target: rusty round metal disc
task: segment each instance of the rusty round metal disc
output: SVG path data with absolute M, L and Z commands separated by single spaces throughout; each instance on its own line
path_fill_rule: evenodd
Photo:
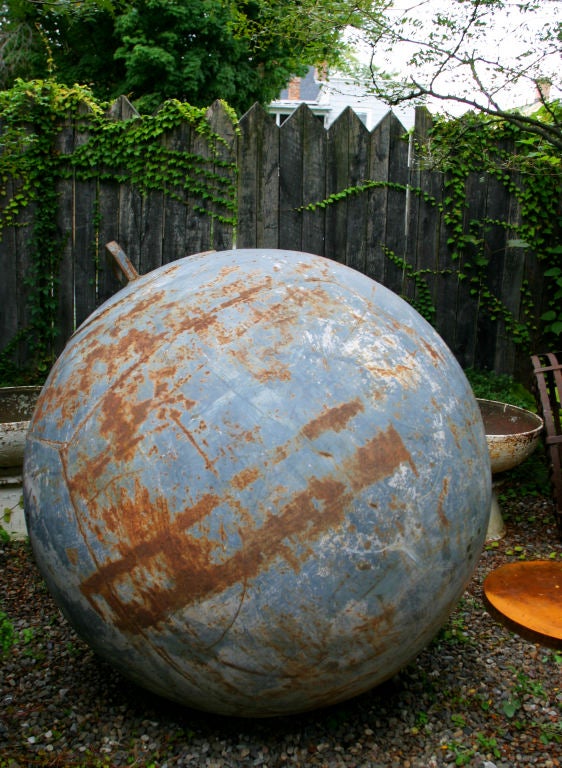
M 562 563 L 549 561 L 525 561 L 503 565 L 490 573 L 485 580 L 483 587 L 486 604 L 493 616 L 510 629 L 533 642 L 556 648 L 562 648 Z

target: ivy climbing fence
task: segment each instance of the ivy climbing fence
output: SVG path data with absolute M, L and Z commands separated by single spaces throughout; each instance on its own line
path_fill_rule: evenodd
M 236 124 L 227 108 L 218 101 L 206 112 L 207 132 L 189 122 L 160 119 L 160 130 L 144 141 L 141 121 L 124 96 L 113 104 L 102 120 L 139 133 L 134 142 L 121 142 L 121 152 L 95 154 L 96 139 L 89 122 L 74 114 L 53 134 L 52 155 L 61 171 L 53 179 L 56 202 L 44 237 L 35 223 L 42 209 L 41 193 L 16 206 L 22 183 L 18 177 L 7 181 L 2 205 L 14 215 L 4 221 L 0 250 L 0 350 L 8 350 L 16 365 L 24 366 L 33 344 L 24 331 L 50 302 L 51 314 L 45 312 L 52 354 L 58 354 L 75 328 L 122 285 L 105 252 L 105 243 L 116 239 L 141 275 L 167 262 L 201 251 L 259 247 L 291 249 L 323 255 L 361 271 L 409 300 L 439 331 L 463 367 L 483 368 L 525 377 L 530 351 L 540 350 L 544 265 L 517 235 L 521 213 L 517 198 L 492 175 L 471 174 L 466 178 L 464 208 L 459 226 L 464 228 L 463 248 L 459 251 L 446 214 L 446 175 L 418 157 L 416 142 L 426 137 L 432 121 L 426 110 L 418 109 L 412 137 L 391 112 L 370 133 L 351 110 L 345 111 L 327 131 L 307 107 L 302 105 L 281 127 L 257 104 Z M 47 244 L 56 256 L 47 264 L 40 261 Z M 525 343 L 518 343 L 522 326 L 526 329 Z M 481 222 L 476 237 L 473 221 Z

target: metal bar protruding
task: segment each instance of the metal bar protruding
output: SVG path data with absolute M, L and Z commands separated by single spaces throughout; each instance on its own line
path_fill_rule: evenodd
M 104 246 L 113 258 L 116 264 L 128 282 L 134 281 L 139 278 L 139 274 L 123 250 L 116 241 L 111 241 Z

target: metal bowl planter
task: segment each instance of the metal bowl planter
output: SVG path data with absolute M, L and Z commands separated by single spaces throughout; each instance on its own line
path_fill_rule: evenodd
M 492 474 L 494 474 L 513 469 L 529 457 L 535 450 L 540 439 L 544 424 L 542 418 L 531 411 L 506 403 L 484 399 L 477 399 L 483 420 L 490 457 Z
M 72 624 L 97 652 L 140 685 L 187 706 L 232 716 L 261 717 L 294 713 L 344 701 L 380 683 L 416 657 L 446 621 L 471 576 L 484 543 L 491 493 L 488 451 L 478 406 L 463 372 L 439 336 L 407 303 L 371 279 L 338 263 L 309 254 L 269 249 L 200 254 L 174 262 L 132 281 L 94 313 L 72 337 L 43 389 L 27 440 L 24 475 L 26 517 L 36 560 L 54 597 Z
M 22 469 L 26 436 L 41 387 L 33 386 L 20 386 L 16 387 L 0 387 L 0 468 Z
M 493 476 L 491 509 L 486 539 L 490 541 L 501 539 L 506 531 L 498 499 L 498 488 L 503 481 L 502 473 L 516 467 L 530 456 L 537 447 L 543 427 L 543 421 L 540 416 L 525 409 L 503 402 L 477 398 L 486 434 L 486 440 L 490 457 L 490 465 Z
M 14 539 L 25 539 L 27 534 L 23 511 L 21 507 L 22 487 L 22 470 L 26 437 L 37 398 L 41 390 L 39 386 L 15 386 L 11 387 L 0 387 L 0 526 L 3 534 L 7 534 Z

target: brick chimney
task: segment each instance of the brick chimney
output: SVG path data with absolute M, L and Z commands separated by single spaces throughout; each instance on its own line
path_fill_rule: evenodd
M 294 77 L 289 81 L 288 88 L 288 100 L 300 100 L 300 89 L 301 77 Z

